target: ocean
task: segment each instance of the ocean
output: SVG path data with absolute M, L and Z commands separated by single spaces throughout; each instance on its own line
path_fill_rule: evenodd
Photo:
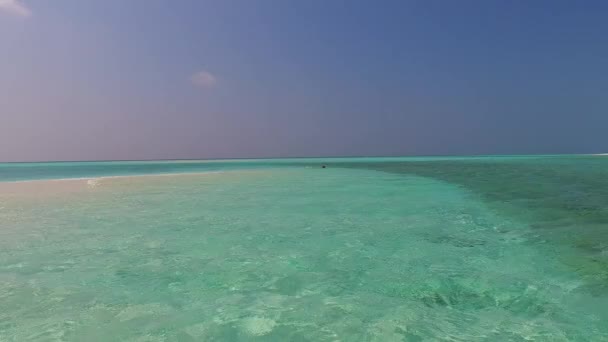
M 0 341 L 608 341 L 608 156 L 574 156 L 527 156 L 287 159 L 195 161 L 0 163 Z

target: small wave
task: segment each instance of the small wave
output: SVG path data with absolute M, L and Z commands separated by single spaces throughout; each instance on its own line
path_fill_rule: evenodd
M 87 180 L 87 187 L 90 188 L 95 188 L 99 186 L 100 180 L 101 179 L 97 178 L 95 179 L 91 179 Z

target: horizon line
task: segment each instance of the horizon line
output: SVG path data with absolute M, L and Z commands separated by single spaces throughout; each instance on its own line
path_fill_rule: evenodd
M 138 162 L 183 161 L 219 161 L 242 160 L 253 160 L 308 159 L 318 159 L 363 158 L 393 158 L 436 157 L 493 157 L 498 156 L 502 157 L 549 156 L 606 156 L 608 153 L 555 153 L 549 154 L 535 153 L 529 154 L 466 154 L 460 155 L 432 154 L 410 155 L 359 155 L 327 156 L 307 156 L 285 157 L 258 157 L 210 158 L 190 158 L 146 159 L 97 159 L 69 160 L 49 160 L 27 161 L 0 161 L 1 164 L 36 163 L 60 163 L 81 162 L 85 163 L 90 162 Z

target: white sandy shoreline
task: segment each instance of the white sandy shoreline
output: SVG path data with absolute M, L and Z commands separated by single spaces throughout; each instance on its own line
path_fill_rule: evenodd
M 107 179 L 124 179 L 146 177 L 182 176 L 213 174 L 232 172 L 239 171 L 247 171 L 245 170 L 230 170 L 226 171 L 225 170 L 221 171 L 190 172 L 168 173 L 146 174 L 121 175 L 103 176 L 80 177 L 66 178 L 59 178 L 37 179 L 18 180 L 0 181 L 0 186 L 7 184 L 23 183 L 40 182 L 54 182 L 77 181 L 102 180 Z
M 45 198 L 49 196 L 63 195 L 77 193 L 95 192 L 103 188 L 102 185 L 110 185 L 114 187 L 138 186 L 156 178 L 163 179 L 167 179 L 171 177 L 182 180 L 190 178 L 190 179 L 221 174 L 231 173 L 234 171 L 225 171 L 192 172 L 172 173 L 106 176 L 94 177 L 67 178 L 53 179 L 38 179 L 0 182 L 0 200 L 4 198 L 28 197 L 29 198 Z M 248 170 L 233 170 L 236 171 L 250 171 Z

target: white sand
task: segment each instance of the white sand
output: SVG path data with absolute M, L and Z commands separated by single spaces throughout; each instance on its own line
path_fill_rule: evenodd
M 192 173 L 151 174 L 145 175 L 112 176 L 84 178 L 62 179 L 34 180 L 7 182 L 0 182 L 0 199 L 11 199 L 18 198 L 41 199 L 57 196 L 62 196 L 72 194 L 76 194 L 97 193 L 106 189 L 115 189 L 119 188 L 127 191 L 130 189 L 137 189 L 146 184 L 153 184 L 157 181 L 174 182 L 205 180 L 215 179 L 220 176 L 264 173 L 257 170 L 236 170 L 234 171 L 216 171 Z
M 113 187 L 117 186 L 126 187 L 144 183 L 144 180 L 149 181 L 159 177 L 173 176 L 179 178 L 184 178 L 199 177 L 205 173 L 199 173 L 197 174 L 175 174 L 124 176 L 118 176 L 87 178 L 63 179 L 35 180 L 8 182 L 0 182 L 0 198 L 43 198 L 73 194 L 91 193 L 98 192 L 105 187 Z
M 48 194 L 66 194 L 87 191 L 94 189 L 96 187 L 88 184 L 93 179 L 63 179 L 61 180 L 40 180 L 11 182 L 0 182 L 0 197 L 13 197 L 17 196 L 22 197 L 38 196 Z

